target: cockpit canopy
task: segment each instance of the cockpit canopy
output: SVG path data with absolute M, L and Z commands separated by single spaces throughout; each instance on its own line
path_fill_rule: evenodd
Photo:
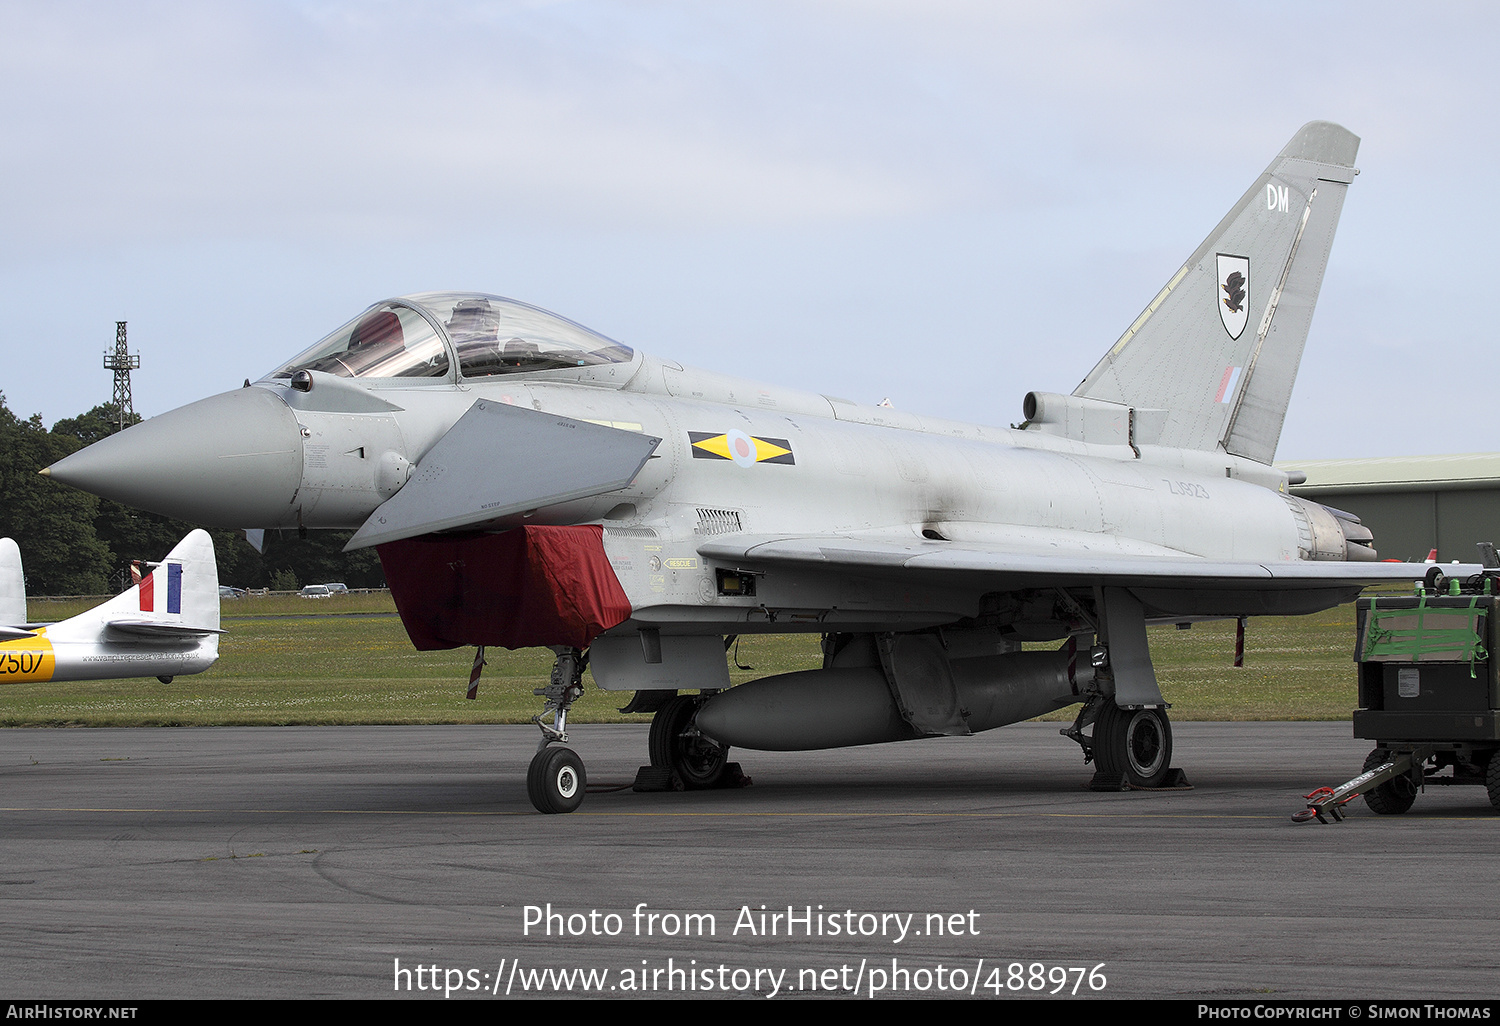
M 401 297 L 375 305 L 269 376 L 284 379 L 301 370 L 314 370 L 345 377 L 385 379 L 432 378 L 453 381 L 455 364 L 460 379 L 626 363 L 633 359 L 633 350 L 556 314 L 513 300 L 486 294 L 435 292 Z

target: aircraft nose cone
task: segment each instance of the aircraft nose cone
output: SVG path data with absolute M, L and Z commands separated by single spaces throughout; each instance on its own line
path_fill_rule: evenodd
M 293 502 L 304 473 L 302 439 L 296 416 L 281 398 L 265 388 L 249 387 L 211 397 L 147 420 L 89 446 L 57 462 L 42 472 L 63 483 L 129 505 L 202 525 L 222 527 L 269 527 L 294 522 Z

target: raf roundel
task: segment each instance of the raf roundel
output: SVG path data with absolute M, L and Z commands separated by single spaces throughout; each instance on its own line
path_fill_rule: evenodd
M 752 466 L 757 460 L 756 447 L 750 436 L 741 431 L 731 430 L 725 435 L 731 457 L 737 465 L 744 467 Z

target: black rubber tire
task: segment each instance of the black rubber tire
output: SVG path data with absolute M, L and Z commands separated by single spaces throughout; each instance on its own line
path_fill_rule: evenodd
M 1500 810 L 1500 751 L 1492 753 L 1488 761 L 1486 773 L 1486 788 L 1490 803 L 1495 809 Z
M 686 708 L 690 715 L 693 701 L 691 697 L 678 695 L 669 699 L 661 705 L 653 715 L 649 729 L 648 742 L 648 749 L 651 766 L 669 769 L 672 763 L 671 734 L 681 730 L 682 709 Z
M 1429 595 L 1441 595 L 1447 591 L 1447 578 L 1440 566 L 1434 565 L 1429 567 L 1424 576 L 1424 588 Z
M 699 697 L 680 695 L 667 701 L 655 714 L 652 720 L 648 742 L 651 766 L 671 769 L 686 789 L 707 789 L 716 786 L 722 778 L 729 761 L 729 748 L 686 733 L 701 701 Z
M 1172 743 L 1170 724 L 1165 709 L 1149 709 L 1123 710 L 1107 697 L 1094 725 L 1093 738 L 1093 752 L 1098 772 L 1108 777 L 1123 776 L 1130 786 L 1144 788 L 1161 787 L 1165 782 L 1171 767 Z
M 1383 815 L 1392 815 L 1404 813 L 1410 809 L 1416 798 L 1417 788 L 1409 776 L 1402 775 L 1363 793 L 1363 798 L 1371 811 Z M 1376 748 L 1366 757 L 1362 772 L 1366 772 L 1390 760 L 1392 754 L 1384 748 Z
M 583 762 L 573 749 L 563 746 L 553 746 L 538 752 L 531 762 L 527 777 L 528 797 L 539 812 L 550 814 L 567 813 L 576 810 L 582 803 L 586 787 L 586 775 Z

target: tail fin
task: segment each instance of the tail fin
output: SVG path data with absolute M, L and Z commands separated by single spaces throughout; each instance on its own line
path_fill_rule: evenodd
M 0 626 L 18 626 L 28 622 L 24 577 L 18 544 L 10 538 L 0 538 Z
M 1347 187 L 1352 180 L 1359 138 L 1336 124 L 1314 121 L 1302 128 L 1072 394 L 1167 413 L 1159 444 L 1175 447 L 1225 451 L 1269 464 L 1275 452 Z
M 101 628 L 128 635 L 158 637 L 175 637 L 218 633 L 220 626 L 220 605 L 215 554 L 212 539 L 205 530 L 195 529 L 173 548 L 138 584 L 95 608 L 49 629 L 49 636 L 56 640 L 90 637 Z

